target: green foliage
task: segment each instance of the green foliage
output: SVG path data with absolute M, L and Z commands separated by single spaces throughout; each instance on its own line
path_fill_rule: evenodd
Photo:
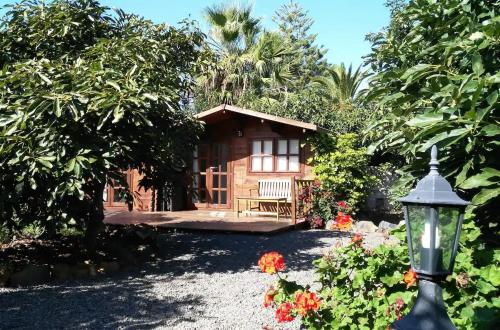
M 404 225 L 391 232 L 402 241 L 393 246 L 381 245 L 371 251 L 364 248 L 360 242 L 353 242 L 333 250 L 314 262 L 321 287 L 318 293 L 322 300 L 320 310 L 316 313 L 307 315 L 301 321 L 308 329 L 386 329 L 399 315 L 403 316 L 409 312 L 416 298 L 417 289 L 415 285 L 408 287 L 403 280 L 403 275 L 409 268 L 409 260 Z M 443 295 L 448 314 L 458 329 L 489 329 L 499 322 L 497 289 L 500 284 L 500 251 L 487 249 L 478 238 L 479 230 L 470 218 L 464 224 L 454 272 L 445 280 Z M 278 286 L 278 294 L 275 298 L 275 302 L 293 301 L 293 287 L 303 291 L 302 286 L 292 281 L 281 281 Z
M 0 224 L 16 230 L 36 221 L 51 234 L 68 225 L 82 229 L 103 219 L 102 196 L 104 185 L 112 179 L 122 186 L 127 186 L 121 171 L 129 168 L 138 170 L 145 175 L 143 183 L 147 186 L 166 181 L 172 168 L 177 167 L 198 137 L 199 123 L 180 108 L 193 83 L 192 76 L 200 54 L 203 35 L 187 24 L 179 29 L 151 22 L 119 11 L 114 15 L 94 0 L 56 1 L 46 4 L 36 1 L 27 1 L 11 6 L 3 18 L 0 28 L 0 164 Z
M 358 136 L 353 133 L 348 133 L 336 136 L 328 135 L 321 136 L 317 139 L 312 141 L 314 155 L 311 161 L 314 166 L 314 173 L 321 182 L 322 189 L 333 193 L 332 199 L 339 201 L 345 201 L 354 209 L 358 208 L 365 199 L 373 186 L 377 181 L 375 177 L 368 172 L 369 157 L 366 153 L 366 148 L 358 147 Z
M 422 176 L 431 146 L 436 144 L 440 151 L 441 171 L 458 190 L 474 204 L 471 210 L 477 214 L 481 225 L 486 227 L 485 232 L 498 232 L 500 181 L 498 155 L 499 150 L 500 122 L 498 95 L 500 76 L 500 20 L 498 14 L 500 7 L 498 1 L 465 1 L 453 0 L 437 1 L 415 0 L 406 5 L 396 1 L 392 13 L 391 23 L 387 29 L 378 34 L 369 36 L 373 44 L 371 53 L 367 59 L 375 73 L 371 81 L 367 100 L 376 102 L 383 117 L 367 130 L 367 140 L 374 141 L 369 150 L 387 152 L 402 156 L 405 162 L 398 185 L 398 190 L 413 186 L 416 179 Z

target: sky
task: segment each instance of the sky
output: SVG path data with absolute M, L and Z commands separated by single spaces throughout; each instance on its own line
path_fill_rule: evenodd
M 370 32 L 377 32 L 389 23 L 389 10 L 384 6 L 385 0 L 298 0 L 297 2 L 304 8 L 315 21 L 310 31 L 317 34 L 317 43 L 328 49 L 327 57 L 330 63 L 338 63 L 342 62 L 356 66 L 360 65 L 363 61 L 362 57 L 370 52 L 370 45 L 365 39 L 365 35 Z M 261 18 L 265 29 L 273 30 L 277 28 L 272 19 L 275 11 L 290 0 L 265 0 L 229 1 L 173 0 L 100 0 L 101 4 L 111 7 L 121 8 L 126 12 L 138 14 L 157 23 L 164 22 L 173 25 L 185 18 L 195 19 L 200 23 L 200 27 L 206 32 L 206 25 L 203 18 L 203 9 L 214 4 L 235 3 L 240 3 L 253 5 L 254 16 Z M 0 5 L 18 2 L 9 0 L 0 0 Z

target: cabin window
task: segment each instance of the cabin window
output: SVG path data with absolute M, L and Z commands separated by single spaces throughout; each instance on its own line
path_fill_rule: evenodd
M 299 139 L 279 139 L 275 140 L 271 139 L 253 140 L 251 147 L 251 162 L 250 164 L 252 172 L 300 172 L 300 144 Z
M 299 151 L 299 139 L 278 139 L 278 145 L 277 156 L 276 160 L 277 166 L 276 164 L 277 171 L 296 172 L 300 172 Z
M 273 139 L 267 139 L 265 140 L 256 140 L 252 141 L 251 167 L 252 171 L 259 172 L 273 172 Z

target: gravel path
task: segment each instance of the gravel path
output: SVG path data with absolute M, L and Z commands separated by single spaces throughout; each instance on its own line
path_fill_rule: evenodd
M 165 253 L 163 260 L 142 266 L 125 274 L 85 281 L 62 282 L 22 289 L 0 289 L 0 329 L 21 329 L 28 328 L 47 329 L 74 328 L 113 329 L 117 328 L 136 329 L 164 328 L 169 329 L 262 329 L 265 325 L 278 329 L 299 329 L 298 321 L 283 326 L 275 323 L 273 311 L 262 308 L 263 294 L 276 278 L 261 272 L 255 264 L 262 253 L 274 250 L 284 254 L 288 277 L 304 284 L 315 282 L 311 262 L 340 240 L 349 238 L 340 238 L 333 231 L 290 231 L 273 236 L 202 233 L 178 233 L 166 235 L 162 249 Z

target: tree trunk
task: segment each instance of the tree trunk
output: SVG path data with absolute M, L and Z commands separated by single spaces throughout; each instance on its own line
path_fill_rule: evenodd
M 99 233 L 103 227 L 104 213 L 103 199 L 104 183 L 96 181 L 96 182 L 91 183 L 92 187 L 92 203 L 88 218 L 87 220 L 85 236 L 85 242 L 87 249 L 91 254 L 95 253 L 97 245 L 97 237 Z

